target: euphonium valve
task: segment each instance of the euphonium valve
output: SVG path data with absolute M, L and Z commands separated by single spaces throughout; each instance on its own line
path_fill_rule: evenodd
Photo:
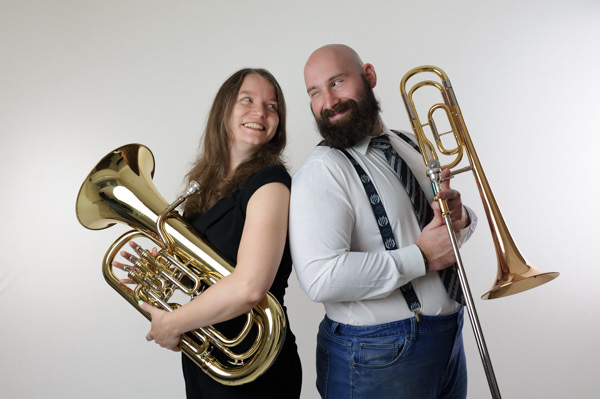
M 191 184 L 183 195 L 171 204 L 167 203 L 153 185 L 154 157 L 148 148 L 139 144 L 130 144 L 121 147 L 106 155 L 95 167 L 81 186 L 76 203 L 76 214 L 81 224 L 88 229 L 97 230 L 109 227 L 116 223 L 123 223 L 133 229 L 120 237 L 111 245 L 104 258 L 102 267 L 105 279 L 118 293 L 148 319 L 149 315 L 138 306 L 139 299 L 167 311 L 171 311 L 182 305 L 175 300 L 179 294 L 188 300 L 202 293 L 203 288 L 214 284 L 233 271 L 233 267 L 203 241 L 175 210 L 187 197 L 194 194 L 198 189 L 197 185 Z M 213 379 L 225 385 L 241 385 L 252 381 L 264 373 L 276 359 L 285 338 L 286 326 L 285 316 L 281 306 L 272 294 L 268 293 L 246 316 L 240 331 L 235 337 L 227 337 L 211 325 L 185 333 L 181 340 L 181 350 Z M 113 260 L 131 240 L 148 240 L 157 250 L 156 254 L 139 246 L 134 249 L 139 257 L 128 271 L 127 275 L 133 286 L 123 283 L 112 266 Z

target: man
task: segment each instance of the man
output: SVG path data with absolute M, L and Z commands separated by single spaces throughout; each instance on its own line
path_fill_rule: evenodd
M 324 304 L 326 315 L 320 326 L 317 341 L 317 388 L 323 398 L 466 398 L 466 367 L 462 339 L 463 307 L 449 296 L 438 270 L 450 271 L 455 259 L 451 244 L 420 155 L 406 135 L 402 137 L 386 128 L 379 114 L 379 105 L 373 94 L 377 79 L 374 67 L 362 61 L 355 51 L 345 45 L 327 45 L 312 53 L 305 65 L 304 76 L 313 114 L 325 142 L 315 148 L 293 177 L 290 216 L 290 242 L 294 264 L 301 286 L 311 299 Z M 476 227 L 475 215 L 464 207 L 458 192 L 449 188 L 446 180 L 437 196 L 447 200 L 459 242 L 464 242 Z M 412 172 L 417 182 L 412 189 L 419 189 L 430 217 L 423 216 L 424 210 L 411 202 L 415 195 L 408 192 L 390 164 L 379 142 L 383 139 L 393 147 Z

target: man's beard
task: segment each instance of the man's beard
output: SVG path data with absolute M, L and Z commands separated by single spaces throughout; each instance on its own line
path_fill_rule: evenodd
M 336 104 L 332 109 L 323 109 L 320 114 L 320 117 L 315 117 L 318 128 L 327 145 L 334 148 L 341 149 L 352 147 L 360 140 L 372 134 L 379 117 L 380 108 L 368 81 L 363 75 L 362 78 L 364 86 L 363 94 L 359 97 L 358 102 L 352 99 Z M 329 117 L 345 111 L 349 114 L 343 116 L 339 121 L 331 121 Z

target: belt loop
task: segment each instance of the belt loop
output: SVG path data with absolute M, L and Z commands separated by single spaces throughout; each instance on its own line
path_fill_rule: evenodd
M 339 335 L 340 325 L 340 323 L 333 321 L 332 320 L 331 326 L 331 330 L 334 335 Z
M 420 310 L 417 317 L 417 313 L 415 313 L 415 317 L 413 318 L 408 319 L 410 322 L 410 331 L 409 335 L 411 340 L 415 340 L 417 337 L 419 333 L 419 323 L 421 319 L 421 315 Z

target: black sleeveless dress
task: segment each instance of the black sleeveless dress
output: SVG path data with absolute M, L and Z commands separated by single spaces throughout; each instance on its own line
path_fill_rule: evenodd
M 270 291 L 283 307 L 288 327 L 283 347 L 274 364 L 261 376 L 254 381 L 240 386 L 225 386 L 215 381 L 206 374 L 186 356 L 182 354 L 183 371 L 188 399 L 222 398 L 258 398 L 262 399 L 275 398 L 299 398 L 302 378 L 301 366 L 294 335 L 291 331 L 284 302 L 284 293 L 288 285 L 287 281 L 292 269 L 292 263 L 287 239 L 285 248 L 279 268 Z M 283 166 L 270 166 L 262 169 L 256 173 L 236 192 L 232 196 L 222 199 L 204 214 L 193 217 L 188 221 L 208 243 L 234 266 L 237 260 L 237 253 L 244 225 L 247 205 L 253 193 L 263 185 L 274 182 L 280 182 L 291 188 L 291 177 Z M 215 325 L 219 331 L 229 337 L 234 337 L 245 319 L 240 317 L 233 320 Z

